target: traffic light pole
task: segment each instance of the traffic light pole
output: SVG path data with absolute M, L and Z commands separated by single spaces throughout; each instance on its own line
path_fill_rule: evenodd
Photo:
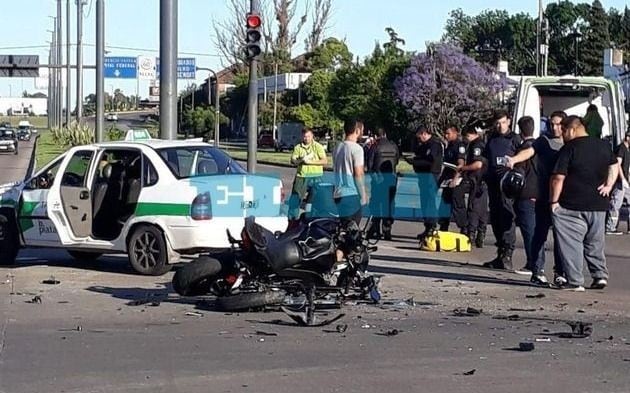
M 173 140 L 177 139 L 177 56 L 178 51 L 177 40 L 177 28 L 178 24 L 177 5 L 177 0 L 161 0 L 160 3 L 160 106 L 160 135 L 162 139 L 169 140 Z
M 247 171 L 250 173 L 255 173 L 257 160 L 256 156 L 257 146 L 257 112 L 258 98 L 257 65 L 256 57 L 253 57 L 250 61 L 249 86 L 248 95 L 248 119 L 247 123 L 248 127 L 248 138 Z M 251 0 L 251 7 L 250 12 L 253 14 L 258 14 L 260 9 L 258 0 Z
M 95 142 L 103 142 L 104 128 L 105 127 L 104 120 L 104 72 L 104 0 L 96 0 L 96 83 L 96 103 L 95 134 Z

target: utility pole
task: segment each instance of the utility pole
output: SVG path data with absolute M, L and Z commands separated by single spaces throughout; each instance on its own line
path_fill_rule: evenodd
M 178 19 L 177 10 L 178 0 L 160 0 L 160 134 L 162 139 L 169 140 L 175 140 L 177 137 L 177 60 L 178 46 L 177 33 Z
M 50 110 L 48 114 L 51 124 L 51 128 L 57 128 L 59 125 L 57 119 L 57 84 L 58 80 L 57 75 L 57 68 L 52 68 L 54 69 L 49 69 L 49 76 L 50 94 L 49 96 Z M 51 51 L 50 49 L 51 64 L 57 65 L 57 41 L 56 26 L 57 28 L 56 18 L 53 18 L 53 30 L 47 30 L 52 34 Z
M 541 76 L 542 72 L 541 51 L 542 40 L 541 38 L 542 32 L 543 4 L 542 0 L 539 0 L 539 8 L 537 24 L 536 55 L 536 76 Z
M 70 22 L 71 6 L 71 0 L 66 0 L 66 112 L 65 121 L 68 126 L 70 124 L 71 114 L 71 79 L 70 60 L 71 56 L 70 39 L 70 32 L 71 26 Z
M 83 29 L 83 10 L 84 0 L 77 0 L 77 41 L 76 58 L 77 64 L 76 77 L 77 81 L 76 94 L 76 119 L 78 123 L 82 120 L 83 109 L 83 47 L 82 49 L 83 41 L 82 33 Z
M 54 123 L 52 113 L 52 109 L 53 105 L 52 100 L 53 82 L 52 75 L 53 69 L 48 69 L 48 85 L 47 108 L 47 125 L 48 129 L 54 128 Z M 48 62 L 50 64 L 52 64 L 53 42 L 51 42 L 49 51 Z
M 257 146 L 257 113 L 258 99 L 257 60 L 257 56 L 250 56 L 250 65 L 248 97 L 248 138 L 247 171 L 250 173 L 255 173 Z M 259 0 L 250 0 L 250 14 L 255 15 L 259 15 Z
M 104 12 L 104 0 L 96 0 L 96 83 L 96 95 L 95 142 L 102 142 L 104 133 L 104 38 L 105 34 L 104 29 L 104 21 L 105 17 Z
M 62 4 L 61 0 L 57 0 L 57 17 L 56 21 L 57 25 L 57 64 L 63 65 L 62 38 Z M 58 79 L 57 98 L 57 116 L 59 125 L 62 125 L 63 113 L 63 72 L 60 68 L 57 75 Z
M 215 83 L 215 103 L 214 107 L 215 111 L 215 119 L 214 142 L 214 146 L 218 148 L 219 144 L 220 120 L 219 121 L 220 113 L 219 88 L 218 77 L 215 71 L 209 68 L 201 67 L 197 67 L 196 70 L 204 70 L 209 72 L 210 74 L 208 77 L 208 106 L 210 107 L 212 104 L 212 98 L 211 79 L 214 75 Z
M 272 130 L 274 143 L 277 139 L 277 105 L 278 83 L 278 64 L 276 61 L 275 65 L 275 69 L 274 96 L 274 102 L 273 123 L 273 132 Z

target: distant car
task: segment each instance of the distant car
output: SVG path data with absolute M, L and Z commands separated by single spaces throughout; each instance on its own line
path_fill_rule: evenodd
M 32 132 L 33 132 L 30 126 L 26 127 L 24 126 L 20 126 L 17 131 L 17 136 L 18 140 L 23 141 L 30 141 L 32 136 Z
M 13 152 L 16 156 L 18 153 L 18 142 L 16 132 L 14 129 L 8 128 L 0 128 L 0 152 Z
M 268 147 L 272 148 L 275 147 L 275 142 L 272 134 L 261 134 L 258 140 L 258 147 Z
M 109 121 L 118 121 L 118 117 L 116 113 L 109 113 L 108 115 L 107 113 L 106 120 Z

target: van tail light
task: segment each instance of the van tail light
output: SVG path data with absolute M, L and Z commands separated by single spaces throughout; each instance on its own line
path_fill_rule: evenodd
M 197 195 L 194 199 L 191 206 L 191 216 L 193 220 L 208 220 L 212 219 L 212 211 L 210 194 L 208 192 L 201 194 Z

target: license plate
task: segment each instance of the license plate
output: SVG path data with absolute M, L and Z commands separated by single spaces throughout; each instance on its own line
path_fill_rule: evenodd
M 256 209 L 258 206 L 258 202 L 257 200 L 255 201 L 245 201 L 241 202 L 241 208 L 244 209 Z

